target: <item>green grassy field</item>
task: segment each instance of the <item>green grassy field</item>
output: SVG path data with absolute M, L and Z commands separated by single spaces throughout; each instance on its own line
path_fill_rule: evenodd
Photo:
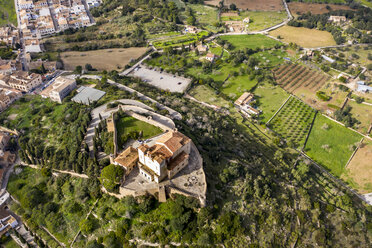
M 284 57 L 288 57 L 288 55 L 285 51 L 279 50 L 273 50 L 275 51 L 269 50 L 271 51 L 265 51 L 256 53 L 251 56 L 259 60 L 259 66 L 268 67 L 273 67 L 284 62 Z
M 262 122 L 265 123 L 270 119 L 279 108 L 285 101 L 288 97 L 289 95 L 288 93 L 278 86 L 274 86 L 267 83 L 260 83 L 255 89 L 253 93 L 255 94 L 255 98 L 258 100 L 256 104 L 261 111 L 262 109 L 262 112 L 259 117 Z
M 0 26 L 2 26 L 11 23 L 16 26 L 17 26 L 17 17 L 14 5 L 14 1 L 10 0 L 0 0 Z
M 230 107 L 230 103 L 217 95 L 213 89 L 206 85 L 199 85 L 195 87 L 189 92 L 194 98 L 195 98 L 200 101 L 204 102 L 221 107 L 229 108 Z
M 310 130 L 310 128 L 316 113 L 310 106 L 301 101 L 295 97 L 291 97 L 283 107 L 277 114 L 270 122 L 269 124 L 272 129 L 281 136 L 286 139 L 287 143 L 292 143 L 295 147 L 302 148 L 305 142 L 305 140 Z
M 367 0 L 360 0 L 358 1 L 362 3 L 361 4 L 368 6 L 370 8 L 372 8 L 372 2 Z
M 215 8 L 208 6 L 200 4 L 188 4 L 187 6 L 191 8 L 197 20 L 197 23 L 209 31 L 216 31 L 220 28 L 216 28 L 216 27 L 212 25 L 219 21 L 218 20 L 218 12 L 217 8 Z
M 258 35 L 231 35 L 221 36 L 220 38 L 227 41 L 233 45 L 233 50 L 238 50 L 246 48 L 254 49 L 259 48 L 269 48 L 273 47 L 277 45 L 281 45 L 282 43 L 272 39 L 260 34 L 256 34 Z
M 313 159 L 324 166 L 336 176 L 340 176 L 344 172 L 344 168 L 354 150 L 352 146 L 361 140 L 361 135 L 319 114 L 318 114 L 316 118 L 304 151 Z
M 127 139 L 128 135 L 132 135 L 130 134 L 136 132 L 138 133 L 143 132 L 142 137 L 142 139 L 147 139 L 154 136 L 161 134 L 163 131 L 159 128 L 147 123 L 134 118 L 129 116 L 124 116 L 126 117 L 121 118 L 115 123 L 117 131 L 118 142 L 118 146 L 121 147 Z
M 249 91 L 257 84 L 257 80 L 253 79 L 254 80 L 251 80 L 249 75 L 244 75 L 242 76 L 232 77 L 227 80 L 223 85 L 221 91 L 235 101 L 242 94 L 245 92 Z
M 349 100 L 348 105 L 352 107 L 351 112 L 352 116 L 361 122 L 356 128 L 360 133 L 366 134 L 370 125 L 372 124 L 372 106 L 364 104 L 359 104 L 354 101 L 350 101 Z
M 248 27 L 248 31 L 257 31 L 265 29 L 280 23 L 286 20 L 287 16 L 286 12 L 281 12 L 261 11 L 247 11 L 249 12 L 245 12 L 250 19 L 250 22 Z

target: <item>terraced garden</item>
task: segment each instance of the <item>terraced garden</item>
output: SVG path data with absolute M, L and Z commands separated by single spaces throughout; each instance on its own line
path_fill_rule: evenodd
M 304 146 L 306 138 L 309 132 L 316 113 L 316 111 L 306 104 L 297 98 L 292 96 L 286 103 L 283 107 L 274 117 L 268 124 L 269 127 L 282 137 L 286 139 L 287 143 L 296 147 L 301 148 Z
M 330 78 L 328 75 L 321 73 L 304 66 L 298 64 L 294 64 L 285 64 L 278 67 L 273 70 L 274 76 L 279 85 L 281 85 L 285 90 L 289 92 L 293 92 L 300 88 L 306 88 L 310 90 L 315 92 L 319 90 Z

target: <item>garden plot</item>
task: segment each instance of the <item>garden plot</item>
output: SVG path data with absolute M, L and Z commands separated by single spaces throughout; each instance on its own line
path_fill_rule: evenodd
M 159 71 L 149 69 L 145 67 L 138 67 L 130 74 L 128 75 L 141 78 L 144 82 L 148 83 L 157 87 L 161 89 L 166 90 L 172 92 L 179 92 L 181 93 L 185 91 L 191 80 L 183 77 L 179 77 L 174 75 Z
M 325 85 L 325 84 L 330 78 L 329 76 L 323 73 L 319 72 L 298 64 L 284 64 L 274 69 L 273 72 L 276 80 L 283 88 L 289 92 L 292 92 L 300 88 L 306 88 L 310 90 L 315 92 Z
M 300 100 L 295 97 L 291 97 L 286 103 L 283 107 L 274 117 L 268 124 L 273 130 L 281 136 L 286 139 L 287 143 L 288 143 L 297 147 L 302 147 L 305 143 L 306 138 L 310 130 L 316 111 L 306 104 Z

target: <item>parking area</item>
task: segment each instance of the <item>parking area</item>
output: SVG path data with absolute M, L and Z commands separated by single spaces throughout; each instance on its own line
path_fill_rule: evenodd
M 179 92 L 181 93 L 185 91 L 187 87 L 190 82 L 190 79 L 173 75 L 165 72 L 158 71 L 151 69 L 149 69 L 143 66 L 140 66 L 135 69 L 128 75 L 138 77 L 140 78 L 145 82 L 155 86 L 161 89 L 166 90 L 172 92 Z

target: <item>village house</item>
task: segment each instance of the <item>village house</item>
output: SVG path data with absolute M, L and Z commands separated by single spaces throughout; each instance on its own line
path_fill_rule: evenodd
M 372 87 L 368 85 L 366 85 L 364 81 L 358 81 L 357 84 L 357 91 L 363 93 L 372 93 Z
M 41 93 L 42 97 L 48 98 L 46 97 L 48 97 L 53 101 L 60 103 L 62 103 L 62 101 L 70 92 L 76 88 L 76 81 L 73 79 L 68 78 L 60 76 L 61 77 L 56 78 L 54 82 L 43 91 Z
M 187 33 L 196 34 L 198 31 L 197 27 L 193 26 L 186 26 L 184 32 Z
M 197 49 L 199 53 L 203 53 L 207 52 L 208 48 L 208 46 L 201 43 L 198 45 L 197 44 Z
M 19 91 L 12 89 L 10 89 L 0 88 L 0 112 L 4 111 L 8 106 L 9 106 L 16 100 L 22 96 L 22 93 Z
M 17 71 L 17 72 L 11 75 L 10 74 L 10 79 L 8 83 L 10 87 L 24 92 L 28 92 L 42 83 L 42 79 L 41 75 L 34 73 L 29 74 L 28 72 L 21 71 Z
M 20 42 L 19 39 L 19 33 L 18 29 L 14 28 L 10 26 L 5 26 L 7 27 L 0 27 L 0 43 L 4 43 L 8 46 L 13 47 L 17 46 L 15 45 Z
M 255 101 L 253 93 L 245 92 L 234 102 L 234 104 L 241 112 L 249 117 L 255 116 L 259 115 L 260 111 L 251 106 Z
M 16 157 L 16 155 L 7 150 L 7 147 L 9 143 L 11 137 L 10 136 L 8 133 L 0 132 L 0 167 L 7 166 L 15 161 Z
M 208 53 L 205 58 L 207 61 L 214 62 L 214 61 L 217 57 L 218 56 L 212 53 Z
M 137 149 L 130 147 L 120 154 L 114 161 L 115 164 L 124 166 L 127 176 L 137 164 L 139 168 L 139 174 L 149 182 L 161 182 L 165 177 L 172 178 L 187 165 L 188 165 L 191 146 L 191 139 L 190 139 L 178 131 L 168 131 L 161 136 L 151 147 L 146 144 L 140 145 Z
M 2 60 L 0 57 L 0 74 L 6 75 L 10 75 L 11 74 L 15 71 L 17 70 L 16 61 L 14 60 Z
M 331 22 L 339 23 L 346 22 L 346 20 L 347 20 L 345 16 L 330 16 L 328 20 Z
M 33 9 L 35 7 L 33 1 L 31 0 L 19 0 L 18 3 L 19 9 Z
M 5 210 L 4 209 L 0 209 L 0 237 L 9 231 L 9 230 L 18 226 L 18 223 L 16 219 Z
M 102 0 L 86 0 L 86 3 L 89 9 L 96 7 L 98 7 L 102 2 Z

